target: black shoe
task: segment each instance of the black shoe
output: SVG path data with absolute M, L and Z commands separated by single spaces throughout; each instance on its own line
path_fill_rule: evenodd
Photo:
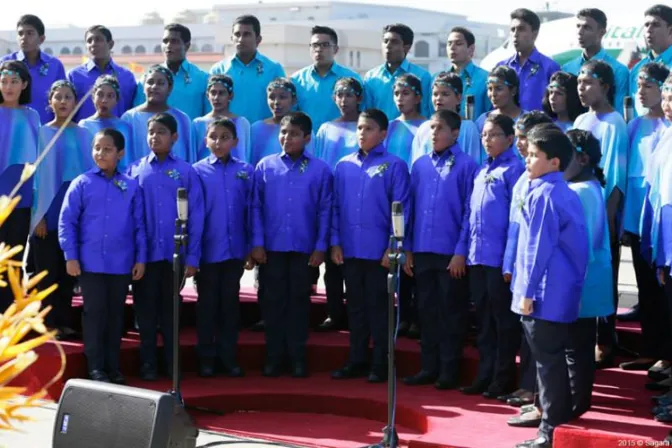
M 198 375 L 201 377 L 207 378 L 215 376 L 214 364 L 214 360 L 210 358 L 202 358 L 199 363 L 198 371 Z
M 224 376 L 231 378 L 235 378 L 244 377 L 245 373 L 242 368 L 236 365 L 232 365 L 234 366 L 226 366 L 222 368 L 222 372 Z
M 268 377 L 279 377 L 281 373 L 280 374 L 280 369 L 277 365 L 273 364 L 266 364 L 263 369 L 262 374 L 263 376 Z
M 426 385 L 433 384 L 437 379 L 437 375 L 423 370 L 417 374 L 413 376 L 407 377 L 403 379 L 403 383 L 409 386 Z
M 488 389 L 482 393 L 483 397 L 494 400 L 498 399 L 500 397 L 504 396 L 509 393 L 513 391 L 509 388 L 505 388 L 495 384 L 493 384 L 488 387 Z
M 410 327 L 407 334 L 407 337 L 411 339 L 420 339 L 421 335 L 420 326 L 414 323 L 410 325 Z
M 438 390 L 451 390 L 457 388 L 458 382 L 456 378 L 447 374 L 442 373 L 434 384 L 434 387 Z
M 535 439 L 528 440 L 517 445 L 516 444 L 516 448 L 552 448 L 552 442 L 545 437 L 542 436 Z
M 368 383 L 382 383 L 386 382 L 388 377 L 386 368 L 378 368 L 374 367 L 370 372 L 367 379 Z
M 262 320 L 260 320 L 250 328 L 251 331 L 256 332 L 261 332 L 265 331 L 265 322 Z
M 293 366 L 292 373 L 292 377 L 297 378 L 305 378 L 309 377 L 307 368 L 305 362 L 296 362 Z
M 616 319 L 623 322 L 638 322 L 640 319 L 640 315 L 639 304 L 635 304 L 634 306 L 624 313 L 620 314 L 617 314 Z
M 125 378 L 124 377 L 122 373 L 118 371 L 113 372 L 109 373 L 108 377 L 111 383 L 119 385 L 123 385 L 126 384 Z
M 331 379 L 349 379 L 366 377 L 368 374 L 368 366 L 365 364 L 348 364 L 342 368 L 331 373 Z
M 410 327 L 410 324 L 406 321 L 401 321 L 399 324 L 397 332 L 398 336 L 406 336 Z
M 157 369 L 152 364 L 146 363 L 141 366 L 140 375 L 141 379 L 145 381 L 156 381 L 158 378 Z
M 337 320 L 330 318 L 332 317 L 327 317 L 323 322 L 323 323 L 319 325 L 316 331 L 321 332 L 325 332 L 340 331 L 345 327 Z
M 645 384 L 645 388 L 648 390 L 655 391 L 665 391 L 669 390 L 672 385 L 672 379 L 669 378 L 660 382 L 652 382 Z
M 472 385 L 463 387 L 459 389 L 463 394 L 468 395 L 477 395 L 482 394 L 486 391 L 488 387 L 488 382 L 476 380 Z
M 101 382 L 109 383 L 110 381 L 109 377 L 107 375 L 104 371 L 100 370 L 94 370 L 88 373 L 91 380 Z

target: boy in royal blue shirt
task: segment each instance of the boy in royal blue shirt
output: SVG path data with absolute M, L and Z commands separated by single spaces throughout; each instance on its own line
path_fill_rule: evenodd
M 333 177 L 327 164 L 305 150 L 311 139 L 312 125 L 310 118 L 302 112 L 287 114 L 280 122 L 279 140 L 283 152 L 264 157 L 258 164 L 254 173 L 252 207 L 252 258 L 261 265 L 260 277 L 264 284 L 264 294 L 262 311 L 265 324 L 267 352 L 263 376 L 275 377 L 279 375 L 285 356 L 289 355 L 292 365 L 292 376 L 302 378 L 308 375 L 306 364 L 306 344 L 308 337 L 312 268 L 318 268 L 323 261 L 327 249 L 331 214 Z
M 174 248 L 177 190 L 184 187 L 187 191 L 188 201 L 187 242 L 183 262 L 186 277 L 192 277 L 197 271 L 200 259 L 204 217 L 203 199 L 200 181 L 194 169 L 187 162 L 177 158 L 170 151 L 178 138 L 176 118 L 166 113 L 159 113 L 148 120 L 147 141 L 152 152 L 134 163 L 129 170 L 130 176 L 139 182 L 144 200 L 147 240 L 147 262 L 145 276 L 134 288 L 134 301 L 141 341 L 141 378 L 150 381 L 157 379 L 157 343 L 156 330 L 159 322 L 163 338 L 164 358 L 168 375 L 172 376 L 173 314 L 173 274 L 172 263 Z
M 513 297 L 511 310 L 521 315 L 524 331 L 537 365 L 537 379 L 542 416 L 537 438 L 522 443 L 517 447 L 551 447 L 554 429 L 572 418 L 572 396 L 565 354 L 570 345 L 570 332 L 579 315 L 579 308 L 588 261 L 588 236 L 584 211 L 578 196 L 563 179 L 563 172 L 571 160 L 574 150 L 568 137 L 559 129 L 538 126 L 528 134 L 528 155 L 526 161 L 530 182 L 529 192 L 522 211 L 516 261 L 512 282 Z
M 448 389 L 457 386 L 463 339 L 467 328 L 468 288 L 466 276 L 465 259 L 467 254 L 469 202 L 472 191 L 474 174 L 479 166 L 470 156 L 463 152 L 457 140 L 460 132 L 461 120 L 459 114 L 450 110 L 439 110 L 430 119 L 433 151 L 420 157 L 413 165 L 411 175 L 412 222 L 409 233 L 412 244 L 405 248 L 409 252 L 404 270 L 410 277 L 415 273 L 419 315 L 421 325 L 422 369 L 417 375 L 403 379 L 407 385 L 418 385 L 434 383 L 437 389 Z
M 392 232 L 391 205 L 393 201 L 401 201 L 404 209 L 408 211 L 409 181 L 408 167 L 404 161 L 386 151 L 384 145 L 389 120 L 379 109 L 370 109 L 361 113 L 358 120 L 357 131 L 359 150 L 341 159 L 336 166 L 334 177 L 334 202 L 331 233 L 332 261 L 338 265 L 343 265 L 347 294 L 347 307 L 350 332 L 350 348 L 349 361 L 343 368 L 332 373 L 333 379 L 345 379 L 366 376 L 368 371 L 368 381 L 374 383 L 384 382 L 387 378 L 387 345 L 388 299 L 386 281 L 389 265 L 388 252 L 390 236 Z M 370 335 L 373 340 L 373 363 L 369 373 L 367 358 Z
M 123 158 L 125 143 L 123 135 L 115 129 L 104 129 L 95 135 L 92 154 L 97 167 L 77 177 L 68 187 L 60 214 L 58 233 L 60 245 L 65 255 L 67 274 L 78 278 L 84 300 L 83 324 L 84 328 L 84 344 L 90 379 L 99 381 L 123 384 L 124 378 L 119 369 L 120 348 L 123 331 L 124 305 L 131 280 L 137 281 L 144 275 L 146 256 L 146 240 L 142 192 L 137 181 L 117 171 L 117 164 Z
M 194 164 L 194 169 L 202 182 L 204 201 L 204 223 L 201 262 L 198 278 L 197 328 L 198 338 L 199 375 L 203 377 L 212 377 L 215 371 L 215 361 L 219 361 L 221 368 L 227 376 L 236 377 L 243 376 L 243 372 L 236 362 L 236 347 L 240 322 L 239 296 L 240 282 L 244 268 L 252 268 L 249 252 L 249 238 L 248 216 L 253 170 L 252 166 L 232 156 L 231 151 L 238 143 L 235 121 L 225 118 L 215 120 L 208 125 L 205 134 L 205 143 L 211 152 L 210 156 Z

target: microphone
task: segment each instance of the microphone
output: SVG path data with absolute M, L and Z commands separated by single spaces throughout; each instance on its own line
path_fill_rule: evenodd
M 466 119 L 472 121 L 474 120 L 474 111 L 475 99 L 474 95 L 471 95 L 471 94 L 466 96 Z
M 405 233 L 404 224 L 404 219 L 403 204 L 399 201 L 393 201 L 391 208 L 392 220 L 393 234 L 394 238 L 401 242 L 404 238 Z
M 178 188 L 177 193 L 177 217 L 179 221 L 186 222 L 188 217 L 188 205 L 187 192 L 185 188 Z
M 626 122 L 626 123 L 631 121 L 634 117 L 634 107 L 633 98 L 630 96 L 625 96 L 623 102 L 623 106 L 624 118 Z

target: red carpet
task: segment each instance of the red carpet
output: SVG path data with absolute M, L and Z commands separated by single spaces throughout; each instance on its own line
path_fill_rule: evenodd
M 200 379 L 195 374 L 195 331 L 189 326 L 183 330 L 181 338 L 183 367 L 186 373 L 181 386 L 186 404 L 224 411 L 224 416 L 198 412 L 192 413 L 199 428 L 311 447 L 355 447 L 378 442 L 386 419 L 386 385 L 369 385 L 364 380 L 332 381 L 327 372 L 340 366 L 347 359 L 348 333 L 311 334 L 309 345 L 309 365 L 313 376 L 304 380 L 285 377 L 274 379 L 262 378 L 259 373 L 264 354 L 263 334 L 241 331 L 238 362 L 248 371 L 248 377 L 240 379 Z M 398 433 L 404 445 L 413 448 L 477 447 L 508 448 L 523 440 L 534 437 L 537 430 L 512 428 L 504 422 L 518 411 L 498 402 L 478 397 L 468 397 L 454 391 L 439 392 L 430 387 L 413 388 L 400 384 L 397 411 Z M 649 413 L 651 393 L 644 390 L 645 374 L 610 370 L 598 372 L 592 410 L 579 420 L 556 430 L 554 446 L 574 448 L 607 448 L 631 446 L 653 446 L 646 443 L 665 439 L 668 426 L 654 422 Z M 57 370 L 58 359 L 55 346 L 41 347 L 39 361 L 14 383 L 28 386 L 33 390 L 50 378 Z M 167 391 L 171 382 L 167 379 L 155 383 L 145 383 L 134 377 L 138 367 L 137 334 L 129 333 L 123 342 L 122 365 L 131 385 Z M 415 373 L 419 364 L 419 343 L 403 338 L 398 343 L 398 367 L 400 376 Z M 81 343 L 64 343 L 68 361 L 65 379 L 87 376 Z M 477 360 L 474 348 L 467 346 L 462 370 L 463 382 L 468 383 L 475 371 Z M 241 307 L 247 320 L 254 318 L 256 305 L 250 290 L 241 294 Z M 325 317 L 325 302 L 321 296 L 313 302 L 313 322 Z M 187 296 L 183 312 L 188 326 L 194 312 L 194 301 Z M 51 398 L 58 399 L 64 381 L 50 389 Z M 637 342 L 638 331 L 632 330 L 632 342 Z

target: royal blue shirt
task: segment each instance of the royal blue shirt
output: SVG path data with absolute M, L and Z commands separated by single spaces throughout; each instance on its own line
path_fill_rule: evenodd
M 264 247 L 267 251 L 311 253 L 315 251 L 326 252 L 328 245 L 332 200 L 333 177 L 327 164 L 304 150 L 303 154 L 295 160 L 284 152 L 267 156 L 260 161 L 254 172 L 252 207 L 252 247 Z
M 578 318 L 584 280 L 586 275 L 589 253 L 586 220 L 581 202 L 577 194 L 570 189 L 561 172 L 552 172 L 530 182 L 530 190 L 522 214 L 516 261 L 512 282 L 513 297 L 511 307 L 512 311 L 519 314 L 523 298 L 528 298 L 534 301 L 531 317 L 554 322 L 567 323 L 573 322 Z
M 67 75 L 68 80 L 75 85 L 78 98 L 82 98 L 92 87 L 97 79 L 101 76 L 106 75 L 112 75 L 117 79 L 120 85 L 120 90 L 117 104 L 111 113 L 117 117 L 121 117 L 125 112 L 133 107 L 136 90 L 136 80 L 134 74 L 129 70 L 117 64 L 111 59 L 103 71 L 101 71 L 92 59 L 86 63 L 73 68 Z M 93 116 L 96 112 L 93 100 L 93 96 L 90 96 L 83 104 L 75 116 L 76 121 Z
M 206 264 L 211 263 L 217 263 L 233 259 L 243 260 L 249 254 L 250 229 L 248 216 L 253 173 L 252 166 L 234 157 L 230 157 L 226 162 L 219 161 L 213 154 L 193 165 L 195 171 L 202 183 L 204 202 L 204 225 L 202 241 L 201 261 Z
M 123 174 L 117 172 L 110 179 L 97 167 L 81 175 L 71 182 L 64 199 L 59 221 L 58 232 L 60 245 L 67 261 L 78 260 L 83 272 L 123 275 L 131 274 L 134 264 L 146 262 L 147 254 L 143 200 L 143 196 L 137 181 Z
M 177 209 L 176 204 L 178 188 L 186 188 L 188 195 L 188 212 L 186 257 L 183 262 L 188 266 L 198 267 L 201 256 L 201 244 L 203 232 L 204 215 L 203 196 L 200 181 L 193 167 L 186 162 L 169 154 L 163 162 L 159 161 L 153 152 L 132 164 L 129 173 L 131 177 L 138 180 L 143 194 L 147 237 L 147 261 L 151 262 L 172 260 L 174 249 L 174 237 L 176 229 Z
M 523 164 L 515 154 L 514 149 L 510 148 L 495 158 L 488 158 L 476 175 L 470 204 L 468 265 L 483 265 L 493 267 L 502 267 L 506 245 L 509 222 L 509 216 L 514 187 L 524 170 Z
M 409 210 L 409 174 L 407 165 L 399 158 L 386 152 L 383 145 L 379 144 L 366 155 L 360 150 L 341 159 L 336 166 L 334 177 L 334 200 L 331 237 L 331 246 L 341 246 L 345 258 L 380 260 L 389 245 L 389 238 L 392 233 L 391 206 L 393 201 L 401 201 L 404 211 Z M 410 215 L 405 213 L 407 223 Z
M 432 152 L 422 156 L 414 163 L 411 172 L 411 193 L 410 197 L 412 208 L 410 225 L 412 246 L 405 249 L 418 253 L 434 253 L 444 255 L 457 255 L 466 256 L 469 226 L 469 204 L 473 186 L 474 175 L 478 167 L 475 161 L 461 150 L 459 144 L 455 144 L 441 153 Z
M 535 48 L 522 66 L 520 65 L 518 55 L 516 54 L 506 60 L 500 62 L 496 66 L 505 65 L 515 70 L 519 78 L 520 105 L 521 109 L 525 111 L 542 110 L 542 102 L 544 95 L 552 74 L 560 70 L 560 66 L 552 59 L 542 54 Z
M 0 62 L 11 60 L 23 61 L 28 68 L 31 76 L 31 102 L 29 106 L 39 113 L 42 125 L 49 122 L 55 117 L 49 105 L 48 94 L 53 83 L 58 80 L 62 80 L 66 78 L 65 70 L 60 60 L 40 50 L 38 61 L 32 67 L 26 59 L 23 50 L 1 57 Z

